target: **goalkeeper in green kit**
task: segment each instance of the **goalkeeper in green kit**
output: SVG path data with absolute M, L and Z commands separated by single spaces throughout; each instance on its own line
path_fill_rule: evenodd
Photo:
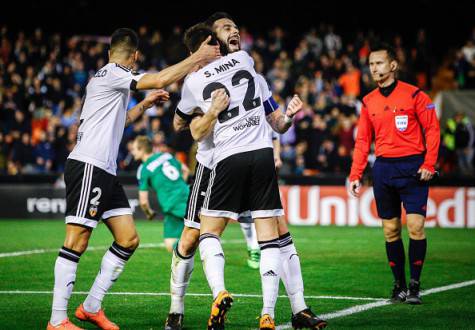
M 184 226 L 183 219 L 185 214 L 187 201 L 189 193 L 189 188 L 185 180 L 188 174 L 188 169 L 177 160 L 172 154 L 164 152 L 153 153 L 151 141 L 145 136 L 137 136 L 133 143 L 132 152 L 134 159 L 142 161 L 142 165 L 138 168 L 137 175 L 139 186 L 139 204 L 150 221 L 155 215 L 155 211 L 151 209 L 149 201 L 149 190 L 150 188 L 156 192 L 159 204 L 164 214 L 164 241 L 166 249 L 171 253 L 175 243 L 180 237 Z

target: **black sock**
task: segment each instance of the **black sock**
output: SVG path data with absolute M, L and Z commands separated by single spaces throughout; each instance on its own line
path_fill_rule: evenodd
M 386 249 L 388 261 L 394 276 L 395 280 L 399 282 L 402 287 L 406 287 L 405 272 L 405 256 L 403 243 L 401 238 L 399 240 L 392 242 L 386 242 Z
M 410 273 L 412 279 L 419 281 L 423 265 L 425 258 L 427 246 L 427 239 L 417 240 L 410 239 L 409 248 Z

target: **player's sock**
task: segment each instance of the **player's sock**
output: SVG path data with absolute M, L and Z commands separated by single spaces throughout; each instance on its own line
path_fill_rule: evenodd
M 188 286 L 190 281 L 194 266 L 194 253 L 188 256 L 184 256 L 180 254 L 178 248 L 178 243 L 173 250 L 172 259 L 171 269 L 170 286 L 171 298 L 170 313 L 184 314 L 184 297 Z
M 206 233 L 199 236 L 199 248 L 205 274 L 209 285 L 212 291 L 214 300 L 218 296 L 219 292 L 225 290 L 224 277 L 224 271 L 225 259 L 219 236 L 212 234 Z
M 107 292 L 117 280 L 124 268 L 126 263 L 135 251 L 133 250 L 122 247 L 115 242 L 113 244 L 105 254 L 102 260 L 100 270 L 83 304 L 85 310 L 90 313 L 97 313 L 101 308 L 101 304 L 104 297 Z
M 248 250 L 257 250 L 259 247 L 257 239 L 257 236 L 254 223 L 244 223 L 240 222 L 240 226 L 246 240 L 246 242 Z
M 54 287 L 54 291 L 52 307 L 52 312 L 50 322 L 53 326 L 57 326 L 64 320 L 67 318 L 67 309 L 69 300 L 75 283 L 77 266 L 80 259 L 81 253 L 74 251 L 63 246 L 60 250 L 55 263 L 54 274 L 55 278 Z
M 417 240 L 410 239 L 409 246 L 409 255 L 410 269 L 411 279 L 415 280 L 415 281 L 419 282 L 422 269 L 425 258 L 427 246 L 427 239 Z
M 307 308 L 304 298 L 304 288 L 299 257 L 289 231 L 287 233 L 279 237 L 280 256 L 282 264 L 281 274 L 280 275 L 285 287 L 291 305 L 292 311 L 294 315 Z
M 259 241 L 259 246 L 261 250 L 260 271 L 262 284 L 263 302 L 263 307 L 261 315 L 268 314 L 274 319 L 274 311 L 279 289 L 280 273 L 280 265 L 281 259 L 278 238 L 267 241 Z
M 391 242 L 386 242 L 386 249 L 388 261 L 394 276 L 395 280 L 399 282 L 402 287 L 406 287 L 405 272 L 405 256 L 403 242 L 401 238 L 399 240 Z

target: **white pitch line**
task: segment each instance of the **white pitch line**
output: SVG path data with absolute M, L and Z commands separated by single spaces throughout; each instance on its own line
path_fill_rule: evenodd
M 381 301 L 378 301 L 361 305 L 357 305 L 352 307 L 337 311 L 326 314 L 319 315 L 321 318 L 327 320 L 346 316 L 358 313 L 375 308 L 384 306 L 392 304 L 389 300 L 385 300 Z M 466 281 L 449 285 L 434 288 L 422 291 L 421 294 L 422 296 L 451 290 L 468 286 L 475 285 L 475 280 L 469 280 L 471 281 Z M 287 323 L 282 325 L 276 326 L 276 330 L 285 330 L 292 329 L 291 323 Z
M 14 257 L 27 255 L 40 254 L 59 252 L 59 247 L 54 249 L 35 249 L 31 250 L 19 251 L 0 253 L 0 258 L 10 257 Z M 164 243 L 144 243 L 139 245 L 139 249 L 144 249 L 164 247 Z M 221 240 L 222 244 L 243 244 L 246 242 L 242 239 L 232 239 L 228 240 Z M 91 246 L 87 248 L 87 251 L 105 250 L 111 246 Z M 300 239 L 299 242 L 303 242 L 309 241 L 304 239 Z
M 382 298 L 360 297 L 336 296 L 305 296 L 304 299 L 320 299 L 343 300 L 359 300 L 382 301 L 387 299 Z M 109 292 L 108 295 L 141 296 L 170 296 L 170 293 L 160 292 Z M 0 291 L 0 294 L 42 294 L 53 294 L 53 291 L 44 291 L 22 290 L 8 290 L 4 291 Z M 241 294 L 233 294 L 234 297 L 247 298 L 262 298 L 262 295 L 256 294 Z M 210 297 L 213 295 L 209 293 L 187 293 L 186 296 L 205 297 Z M 73 292 L 73 294 L 83 295 L 87 295 L 89 292 L 81 291 Z M 278 298 L 287 298 L 287 295 L 279 295 Z

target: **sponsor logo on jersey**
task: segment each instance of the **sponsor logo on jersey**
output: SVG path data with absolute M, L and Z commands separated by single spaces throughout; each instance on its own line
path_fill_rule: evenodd
M 428 110 L 434 110 L 435 108 L 435 104 L 433 103 L 431 103 L 427 105 L 426 108 Z
M 247 128 L 254 126 L 259 126 L 260 124 L 260 116 L 252 116 L 248 118 L 245 118 L 245 122 L 240 122 L 238 125 L 234 126 L 233 127 L 234 131 L 241 131 Z

